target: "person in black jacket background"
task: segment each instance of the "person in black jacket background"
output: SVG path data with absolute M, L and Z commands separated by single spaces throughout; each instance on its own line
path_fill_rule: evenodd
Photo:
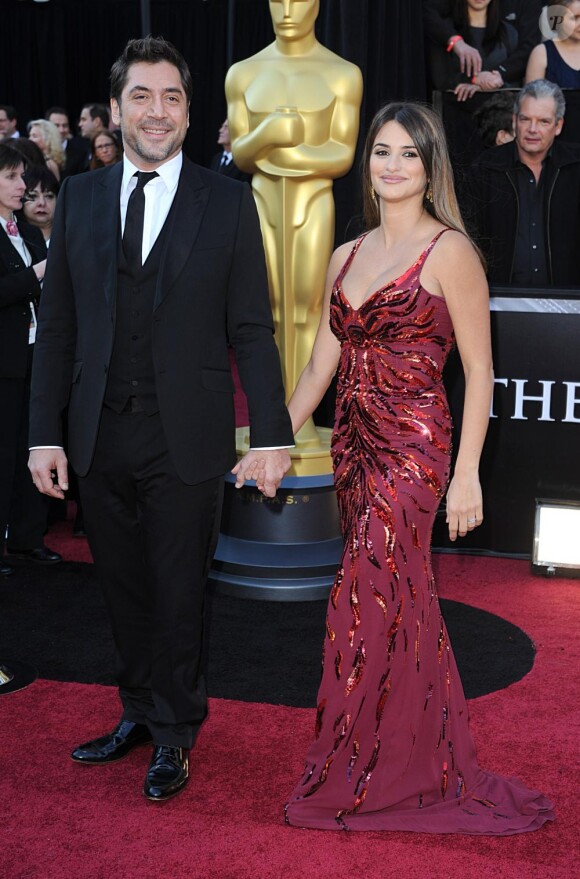
M 528 57 L 532 49 L 541 39 L 539 20 L 542 8 L 542 0 L 500 0 L 500 17 L 515 28 L 518 34 L 518 47 L 499 68 L 503 83 L 521 81 L 525 72 Z M 459 57 L 461 70 L 470 78 L 480 72 L 482 68 L 481 56 L 477 49 L 469 44 L 462 38 L 454 40 L 459 37 L 453 23 L 453 0 L 424 0 L 424 20 L 426 36 L 430 41 L 451 51 Z
M 531 287 L 580 287 L 580 261 L 577 254 L 580 237 L 580 145 L 557 140 L 564 122 L 565 102 L 559 86 L 545 80 L 538 80 L 526 85 L 518 95 L 514 113 L 515 141 L 486 150 L 474 164 L 470 178 L 470 212 L 474 220 L 476 236 L 488 260 L 488 277 L 491 284 Z
M 16 555 L 41 563 L 58 563 L 62 558 L 44 546 L 43 539 L 47 521 L 47 501 L 31 486 L 26 464 L 28 457 L 28 410 L 32 356 L 36 327 L 36 317 L 46 262 L 46 250 L 43 237 L 39 230 L 16 219 L 15 214 L 21 207 L 26 188 L 24 179 L 25 165 L 22 154 L 7 144 L 0 144 L 0 526 L 2 538 L 0 542 L 0 572 L 4 577 L 13 571 L 3 558 L 5 529 L 8 525 L 10 550 Z
M 511 82 L 504 79 L 498 69 L 505 66 L 518 47 L 518 33 L 512 25 L 502 19 L 500 15 L 500 0 L 453 0 L 453 23 L 456 35 L 454 46 L 462 42 L 477 49 L 481 58 L 481 72 L 470 78 L 462 71 L 460 58 L 453 52 L 436 43 L 431 43 L 431 72 L 435 88 L 441 90 L 454 90 L 458 100 L 462 101 L 467 100 L 480 91 L 486 92 L 519 85 L 519 81 Z

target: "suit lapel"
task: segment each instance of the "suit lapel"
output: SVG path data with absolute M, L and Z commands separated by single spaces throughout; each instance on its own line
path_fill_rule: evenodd
M 201 179 L 193 164 L 185 158 L 173 204 L 167 219 L 166 240 L 157 281 L 154 308 L 158 308 L 169 293 L 173 285 L 180 274 L 189 256 L 197 238 L 209 197 L 210 189 Z
M 117 269 L 120 228 L 120 212 L 119 203 L 123 169 L 123 163 L 119 162 L 108 171 L 97 176 L 93 184 L 93 203 L 91 212 L 93 227 L 92 231 L 97 265 L 102 272 L 102 281 L 107 302 L 111 311 L 114 312 L 117 281 Z

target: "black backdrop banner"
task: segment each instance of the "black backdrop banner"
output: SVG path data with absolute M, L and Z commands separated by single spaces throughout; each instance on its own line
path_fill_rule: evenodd
M 481 462 L 480 473 L 484 502 L 484 523 L 454 545 L 449 542 L 443 509 L 438 516 L 434 532 L 434 547 L 459 551 L 469 550 L 502 554 L 531 555 L 536 497 L 580 501 L 580 361 L 578 341 L 580 337 L 580 292 L 571 290 L 537 290 L 492 288 L 491 316 L 495 387 L 489 427 Z M 445 381 L 456 431 L 460 427 L 463 390 L 461 367 L 456 353 L 446 366 Z
M 41 116 L 51 104 L 66 107 L 73 123 L 85 102 L 108 102 L 108 71 L 128 39 L 141 35 L 141 0 L 51 0 L 39 4 L 29 0 L 1 0 L 0 9 L 2 48 L 0 55 L 0 102 L 17 107 L 21 133 L 25 133 L 27 120 Z M 226 112 L 223 84 L 227 70 L 228 47 L 235 62 L 253 54 L 274 40 L 268 0 L 235 0 L 235 33 L 228 35 L 228 0 L 151 0 L 151 32 L 171 40 L 184 54 L 194 77 L 194 92 L 190 115 L 190 131 L 184 148 L 191 159 L 206 166 L 217 149 L 217 132 Z M 362 133 L 379 107 L 390 99 L 426 99 L 426 79 L 421 0 L 321 0 L 316 35 L 325 46 L 358 65 L 363 73 L 365 88 L 361 117 Z M 352 234 L 351 217 L 359 211 L 357 171 L 353 171 L 335 185 L 337 244 Z

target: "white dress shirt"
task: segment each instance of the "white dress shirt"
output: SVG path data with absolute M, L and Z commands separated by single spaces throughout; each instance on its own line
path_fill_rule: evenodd
M 158 176 L 147 183 L 144 188 L 145 202 L 142 248 L 142 265 L 146 261 L 164 224 L 174 199 L 178 184 L 183 162 L 183 154 L 180 153 L 156 169 Z M 125 156 L 123 160 L 123 175 L 120 196 L 121 231 L 124 232 L 125 220 L 129 198 L 137 184 L 135 174 L 140 170 Z

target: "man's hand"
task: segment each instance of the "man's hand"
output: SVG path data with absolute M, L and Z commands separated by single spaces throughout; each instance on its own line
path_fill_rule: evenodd
M 452 51 L 459 57 L 461 72 L 466 74 L 470 78 L 480 73 L 482 65 L 482 61 L 481 56 L 477 49 L 469 45 L 462 39 L 454 44 Z
M 267 497 L 275 497 L 277 489 L 283 477 L 290 467 L 291 461 L 288 449 L 281 449 L 265 450 L 259 449 L 248 451 L 231 471 L 236 477 L 235 488 L 241 488 L 247 480 L 255 480 L 257 488 Z
M 37 489 L 42 493 L 55 498 L 64 499 L 64 493 L 68 488 L 68 462 L 63 449 L 35 449 L 31 450 L 28 465 L 34 483 Z

